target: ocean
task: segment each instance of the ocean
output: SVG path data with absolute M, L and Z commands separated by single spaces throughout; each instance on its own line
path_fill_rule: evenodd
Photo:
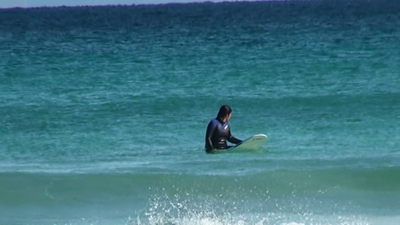
M 325 224 L 400 224 L 400 3 L 395 0 L 313 0 L 301 1 L 233 2 L 87 7 L 24 8 L 0 9 L 0 224 L 201 224 L 207 225 L 238 224 L 277 224 L 288 225 Z M 233 110 L 230 122 L 232 134 L 241 140 L 262 132 L 269 137 L 260 151 L 244 153 L 206 154 L 204 150 L 205 133 L 208 122 L 216 116 L 219 106 L 229 104 Z

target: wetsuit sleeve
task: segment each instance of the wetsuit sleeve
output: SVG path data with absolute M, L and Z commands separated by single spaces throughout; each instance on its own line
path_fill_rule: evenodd
M 243 141 L 242 140 L 238 139 L 231 134 L 230 129 L 229 131 L 229 135 L 227 139 L 229 142 L 236 144 L 239 144 Z
M 211 121 L 208 125 L 207 128 L 205 140 L 206 144 L 205 147 L 207 151 L 215 149 L 214 148 L 212 141 L 212 137 L 215 131 L 217 126 L 216 125 L 216 124 Z

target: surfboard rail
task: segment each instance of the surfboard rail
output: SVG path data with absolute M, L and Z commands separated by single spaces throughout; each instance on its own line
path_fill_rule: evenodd
M 260 149 L 266 141 L 267 139 L 267 135 L 263 134 L 256 134 L 246 139 L 242 142 L 239 144 L 228 149 L 214 150 L 213 153 L 236 152 L 245 152 L 256 151 Z

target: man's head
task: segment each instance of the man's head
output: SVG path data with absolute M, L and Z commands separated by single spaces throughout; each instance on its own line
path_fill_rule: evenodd
M 222 120 L 228 121 L 230 118 L 232 110 L 230 106 L 226 105 L 222 105 L 220 108 L 219 112 L 218 113 L 218 118 Z

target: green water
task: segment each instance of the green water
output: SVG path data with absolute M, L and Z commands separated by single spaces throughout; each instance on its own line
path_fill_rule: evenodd
M 19 9 L 0 10 L 0 197 L 1 224 L 9 224 L 397 224 L 400 207 L 400 184 L 398 180 L 400 152 L 400 73 L 400 5 L 395 1 L 330 1 L 172 4 L 165 5 Z M 268 134 L 267 142 L 260 151 L 251 153 L 209 155 L 203 150 L 206 125 L 215 116 L 221 104 L 229 104 L 233 109 L 231 128 L 233 134 L 242 139 L 258 133 Z

